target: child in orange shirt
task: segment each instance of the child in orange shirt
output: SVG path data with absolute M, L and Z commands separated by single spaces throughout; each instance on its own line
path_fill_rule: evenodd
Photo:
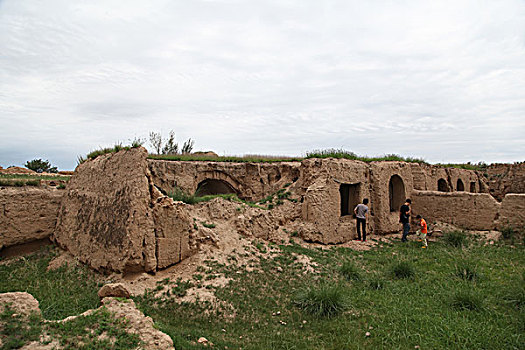
M 419 221 L 420 228 L 417 232 L 417 234 L 420 239 L 423 242 L 424 246 L 423 244 L 422 248 L 427 248 L 428 246 L 427 239 L 426 239 L 428 231 L 427 224 L 425 220 L 420 216 L 422 215 L 417 215 L 416 217 Z

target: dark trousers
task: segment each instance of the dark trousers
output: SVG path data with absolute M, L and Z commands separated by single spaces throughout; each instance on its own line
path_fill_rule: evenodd
M 366 240 L 366 219 L 360 218 L 356 218 L 356 222 L 357 234 L 359 240 L 361 240 L 361 226 L 362 228 L 363 237 L 362 239 L 363 241 Z
M 402 240 L 403 242 L 407 241 L 407 236 L 410 230 L 410 224 L 408 223 L 403 223 L 403 231 Z

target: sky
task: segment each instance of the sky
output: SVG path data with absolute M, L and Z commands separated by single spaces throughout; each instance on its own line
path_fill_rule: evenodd
M 96 149 L 147 138 L 151 131 L 167 136 L 172 129 L 180 143 L 191 137 L 195 142 L 194 150 L 214 151 L 220 155 L 254 154 L 300 156 L 317 149 L 336 148 L 371 156 L 394 154 L 423 158 L 430 162 L 508 162 L 525 161 L 525 0 L 472 1 L 374 0 L 366 1 L 252 0 L 156 0 L 146 1 L 0 0 L 0 166 L 22 165 L 33 158 L 47 159 L 61 170 L 74 170 L 78 158 Z

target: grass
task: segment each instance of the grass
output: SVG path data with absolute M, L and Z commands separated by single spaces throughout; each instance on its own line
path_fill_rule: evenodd
M 344 276 L 347 280 L 359 281 L 362 278 L 360 269 L 353 263 L 348 261 L 345 261 L 340 268 L 339 271 L 343 277 Z
M 295 198 L 290 198 L 291 192 L 281 189 L 257 202 L 246 201 L 241 199 L 234 193 L 226 194 L 207 195 L 201 196 L 197 193 L 191 194 L 176 186 L 168 195 L 170 197 L 175 201 L 180 201 L 191 205 L 212 200 L 216 198 L 222 198 L 226 200 L 241 203 L 255 208 L 271 210 L 277 206 L 284 204 L 284 199 L 293 202 L 297 202 Z M 261 206 L 267 203 L 267 206 Z M 277 197 L 277 200 L 273 200 Z
M 104 307 L 88 315 L 78 317 L 73 320 L 62 323 L 46 322 L 39 314 L 31 314 L 29 318 L 17 313 L 8 305 L 0 315 L 0 337 L 2 341 L 0 349 L 4 350 L 11 349 L 17 349 L 31 342 L 37 342 L 41 344 L 48 344 L 53 340 L 57 340 L 64 349 L 92 349 L 117 350 L 136 349 L 141 343 L 139 335 L 126 332 L 126 320 L 116 318 Z M 41 339 L 40 334 L 46 334 L 48 340 Z
M 304 290 L 299 292 L 293 302 L 298 308 L 311 315 L 321 317 L 333 317 L 342 313 L 346 308 L 345 295 L 341 286 L 337 285 L 333 285 L 325 282 L 321 282 L 321 285 L 307 288 Z
M 99 299 L 97 294 L 99 281 L 97 275 L 85 267 L 71 267 L 63 266 L 58 269 L 47 271 L 47 266 L 56 254 L 56 250 L 46 248 L 37 253 L 21 258 L 16 259 L 8 264 L 0 265 L 0 293 L 22 291 L 32 294 L 40 302 L 40 306 L 44 318 L 54 320 L 81 313 L 92 308 L 98 307 Z
M 446 232 L 444 235 L 444 239 L 447 244 L 454 247 L 459 248 L 466 246 L 468 242 L 467 234 L 463 231 L 449 231 L 451 232 Z
M 467 291 L 462 291 L 456 292 L 452 298 L 452 303 L 451 303 L 453 307 L 459 310 L 464 310 L 477 311 L 483 309 L 483 298 L 479 294 L 475 292 L 470 290 L 465 290 Z
M 455 275 L 460 278 L 467 281 L 474 281 L 480 278 L 478 271 L 477 273 L 477 269 L 478 270 L 476 265 L 469 261 L 460 261 L 456 266 L 455 271 Z
M 63 323 L 52 323 L 48 325 L 49 332 L 52 337 L 59 340 L 60 345 L 68 349 L 97 349 L 118 350 L 135 349 L 141 344 L 140 339 L 138 334 L 132 334 L 124 331 L 127 323 L 125 319 L 117 319 L 104 307 L 97 310 L 92 314 L 78 317 L 71 321 Z
M 69 181 L 70 177 L 71 176 L 57 175 L 46 175 L 26 174 L 0 174 L 0 180 L 19 180 L 23 181 L 34 180 L 41 180 L 62 181 Z
M 344 159 L 357 160 L 365 162 L 382 161 L 400 161 L 414 163 L 419 163 L 428 164 L 424 159 L 409 157 L 404 157 L 394 154 L 389 154 L 382 156 L 371 157 L 367 156 L 359 156 L 353 152 L 342 149 L 325 149 L 323 150 L 317 150 L 311 151 L 306 153 L 306 158 L 331 158 Z
M 40 180 L 6 180 L 0 179 L 0 186 L 10 186 L 15 187 L 34 186 L 40 186 Z
M 401 261 L 394 263 L 391 267 L 391 273 L 394 278 L 401 279 L 408 279 L 414 277 L 415 273 L 415 270 L 413 266 L 410 262 L 406 261 Z
M 41 317 L 36 314 L 32 314 L 28 317 L 24 317 L 16 312 L 10 305 L 6 305 L 3 311 L 0 315 L 0 335 L 1 345 L 0 349 L 4 350 L 11 349 L 17 349 L 30 342 L 38 340 L 42 329 L 42 324 Z
M 265 254 L 261 254 L 256 241 L 245 249 L 246 261 L 231 257 L 229 266 L 210 257 L 199 270 L 200 280 L 159 281 L 163 292 L 149 292 L 134 299 L 140 309 L 154 320 L 157 327 L 172 338 L 177 349 L 209 349 L 196 341 L 202 336 L 214 343 L 214 348 L 242 349 L 413 349 L 417 346 L 424 349 L 525 349 L 524 325 L 525 257 L 523 244 L 510 245 L 506 244 L 485 245 L 480 241 L 473 240 L 461 249 L 454 249 L 444 238 L 437 242 L 431 242 L 431 249 L 422 250 L 416 242 L 383 244 L 369 251 L 357 251 L 341 247 L 307 248 L 296 245 L 271 245 Z M 217 301 L 200 300 L 181 303 L 180 298 L 195 284 L 210 280 L 218 274 L 230 280 L 226 286 L 212 286 L 209 290 L 215 293 Z M 361 283 L 350 283 L 339 271 L 345 260 L 360 267 Z M 5 275 L 24 276 L 24 265 L 0 265 L 0 285 L 4 284 Z M 45 285 L 57 278 L 44 273 L 34 274 L 34 281 L 26 277 L 17 289 L 24 290 L 24 284 Z M 456 271 L 466 261 L 480 278 L 468 279 L 459 278 Z M 392 267 L 402 262 L 407 264 L 399 271 L 413 270 L 412 278 L 397 278 Z M 307 273 L 298 256 L 303 256 L 317 264 L 313 273 Z M 42 305 L 50 304 L 46 299 L 66 298 L 69 292 L 37 297 Z M 86 278 L 70 274 L 68 279 L 75 283 Z M 32 259 L 48 260 L 45 252 Z M 77 286 L 80 291 L 86 293 L 91 289 Z M 18 283 L 14 277 L 8 284 Z
M 131 145 L 123 145 L 120 143 L 115 144 L 113 147 L 101 148 L 88 153 L 85 157 L 81 156 L 77 156 L 77 164 L 81 164 L 88 160 L 92 160 L 97 158 L 97 157 L 102 155 L 111 153 L 115 153 L 122 150 L 129 150 L 133 148 L 137 148 L 142 146 L 142 143 L 139 141 L 133 141 Z
M 234 156 L 222 156 L 216 157 L 205 155 L 186 154 L 170 155 L 157 155 L 151 154 L 147 156 L 150 159 L 162 160 L 177 161 L 201 161 L 222 162 L 245 163 L 263 163 L 286 162 L 294 162 L 304 160 L 300 157 L 272 156 L 266 155 L 256 155 Z

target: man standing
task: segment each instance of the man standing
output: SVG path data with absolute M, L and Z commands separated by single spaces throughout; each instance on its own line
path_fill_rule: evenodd
M 406 242 L 407 240 L 407 236 L 410 230 L 410 217 L 411 211 L 410 207 L 411 201 L 410 199 L 406 199 L 405 203 L 401 206 L 400 211 L 400 218 L 399 222 L 403 224 L 403 229 L 402 242 Z
M 369 199 L 365 198 L 362 204 L 358 204 L 354 209 L 354 213 L 356 214 L 356 224 L 358 240 L 361 240 L 361 234 L 360 225 L 362 228 L 363 235 L 362 237 L 362 241 L 365 242 L 366 240 L 366 222 L 368 210 L 368 200 Z

